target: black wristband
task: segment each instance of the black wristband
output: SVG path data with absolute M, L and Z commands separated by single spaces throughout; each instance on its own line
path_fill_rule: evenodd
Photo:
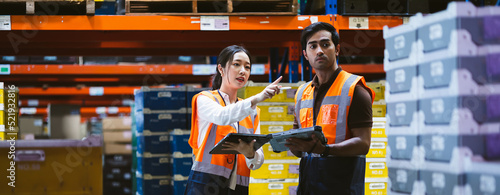
M 321 157 L 325 157 L 329 156 L 329 151 L 330 147 L 327 145 L 329 144 L 325 144 L 325 148 L 321 155 Z

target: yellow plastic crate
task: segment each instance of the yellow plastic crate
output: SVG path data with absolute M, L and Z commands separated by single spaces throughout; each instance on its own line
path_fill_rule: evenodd
M 368 178 L 387 178 L 388 176 L 388 169 L 386 165 L 386 159 L 384 158 L 366 158 L 366 168 L 365 177 Z
M 386 131 L 385 127 L 386 129 L 385 116 L 384 118 L 380 117 L 374 117 L 373 120 L 373 125 L 371 135 L 372 138 L 387 138 Z
M 6 141 L 14 139 L 14 140 L 18 140 L 18 134 L 16 132 L 12 133 L 4 132 L 0 132 L 0 141 Z
M 385 82 L 369 82 L 365 83 L 375 92 L 375 97 L 374 101 L 376 101 L 380 100 L 385 99 Z
M 371 137 L 374 138 L 387 138 L 387 137 L 386 133 L 385 128 L 372 128 Z
M 305 82 L 300 82 L 298 83 L 280 83 L 279 85 L 283 86 L 284 87 L 291 87 L 291 89 L 282 90 L 280 94 L 275 95 L 273 98 L 265 100 L 265 102 L 294 102 L 294 97 L 297 90 L 300 85 L 304 83 Z M 251 81 L 249 81 L 246 87 L 243 88 L 238 91 L 238 97 L 245 99 L 252 96 L 257 94 L 263 91 L 270 83 L 254 83 Z
M 266 144 L 262 146 L 264 154 L 264 159 L 267 160 L 277 160 L 298 159 L 297 157 L 290 152 L 288 151 L 284 151 L 279 153 L 275 153 L 273 150 L 271 145 L 270 144 Z
M 4 98 L 5 94 L 4 93 L 4 88 L 3 83 L 4 82 L 0 83 L 0 110 L 5 110 Z
M 265 122 L 265 121 L 260 123 L 261 134 L 264 134 L 277 133 L 289 130 L 293 128 L 293 122 L 290 121 L 286 122 Z
M 372 113 L 373 117 L 385 117 L 386 113 L 386 106 L 385 102 L 377 102 L 372 105 Z
M 295 163 L 298 161 L 292 160 L 294 163 L 289 163 L 285 162 L 281 163 L 264 163 L 260 168 L 256 170 L 252 170 L 251 173 L 250 177 L 257 179 L 277 179 L 298 178 L 299 176 L 299 163 Z
M 77 194 L 98 195 L 102 194 L 103 178 L 101 141 L 99 137 L 90 137 L 83 140 L 22 140 L 16 141 L 15 148 L 16 155 L 15 166 L 15 194 Z M 0 182 L 4 185 L 0 194 L 10 194 L 11 187 L 5 185 L 11 180 L 5 176 L 0 178 Z M 8 142 L 0 142 L 0 153 L 5 154 L 12 150 Z M 5 155 L 5 160 L 0 160 L 0 167 L 9 168 L 12 161 L 8 160 Z
M 0 125 L 5 125 L 5 116 L 5 111 L 1 110 L 0 111 Z M 5 126 L 4 127 L 4 128 L 0 128 L 0 132 L 1 131 L 5 129 Z
M 367 178 L 365 181 L 365 194 L 368 195 L 387 195 L 387 178 Z
M 386 157 L 387 139 L 385 138 L 372 138 L 369 152 L 368 153 L 366 156 L 368 158 L 384 158 Z
M 293 115 L 294 107 L 294 103 L 262 103 L 258 105 L 261 111 L 260 120 L 263 121 L 293 121 L 294 119 L 294 113 Z
M 273 180 L 269 180 L 265 179 L 267 180 L 251 180 L 249 186 L 249 195 L 287 195 L 296 194 L 296 190 L 298 185 L 298 179 L 287 179 Z M 257 181 L 258 183 L 255 182 Z

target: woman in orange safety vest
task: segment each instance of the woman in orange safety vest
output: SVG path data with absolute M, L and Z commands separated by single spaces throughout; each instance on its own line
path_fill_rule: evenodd
M 189 195 L 194 194 L 248 194 L 248 189 L 250 173 L 250 169 L 254 170 L 260 168 L 264 160 L 262 148 L 255 151 L 253 147 L 255 141 L 248 143 L 239 140 L 239 143 L 223 143 L 227 150 L 235 150 L 241 154 L 209 154 L 210 150 L 223 138 L 230 133 L 243 133 L 260 134 L 259 111 L 256 104 L 274 96 L 280 92 L 280 88 L 277 84 L 281 78 L 272 83 L 258 94 L 244 100 L 237 97 L 237 91 L 246 84 L 250 75 L 251 65 L 250 54 L 244 47 L 233 45 L 222 50 L 218 57 L 216 73 L 214 78 L 212 91 L 204 91 L 194 96 L 192 100 L 192 125 L 189 143 L 193 150 L 193 164 L 185 192 Z

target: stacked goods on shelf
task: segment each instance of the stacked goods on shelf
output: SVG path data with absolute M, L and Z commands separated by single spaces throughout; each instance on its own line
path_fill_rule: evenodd
M 372 195 L 376 195 L 387 194 L 388 170 L 386 160 L 386 152 L 388 139 L 386 133 L 386 117 L 373 117 L 373 125 L 371 135 L 371 142 L 370 149 L 366 157 L 365 182 L 365 194 Z
M 103 194 L 119 194 L 123 195 L 132 194 L 132 174 L 131 170 L 132 164 L 132 155 L 128 154 L 104 154 L 103 177 Z
M 280 153 L 275 153 L 269 143 L 262 146 L 264 154 L 264 164 L 259 169 L 251 171 L 250 178 L 251 176 L 249 190 L 251 194 L 294 194 L 298 185 L 299 165 L 300 160 L 289 151 L 285 151 Z M 284 87 L 291 87 L 291 89 L 286 89 L 272 98 L 256 105 L 260 108 L 260 126 L 261 134 L 267 134 L 280 132 L 289 130 L 293 128 L 294 113 L 294 100 L 295 94 L 298 88 L 302 83 L 279 83 Z M 250 81 L 246 86 L 238 91 L 238 97 L 245 99 L 261 92 L 270 83 L 254 83 Z
M 277 1 L 265 0 L 261 1 L 253 0 L 250 1 L 246 0 L 227 0 L 214 2 L 208 1 L 204 1 L 182 0 L 176 1 L 162 0 L 154 2 L 143 0 L 125 0 L 126 15 L 149 15 L 153 14 L 168 15 L 228 15 L 297 15 L 298 5 L 298 0 L 292 0 Z
M 0 1 L 0 14 L 3 15 L 34 15 L 32 14 L 41 15 L 94 15 L 95 11 L 95 0 L 77 0 L 73 1 L 59 0 L 40 0 L 28 1 L 20 0 L 22 1 L 15 0 L 17 1 Z M 52 56 L 46 56 L 49 57 L 54 57 Z
M 132 150 L 131 142 L 132 140 L 132 135 L 131 126 L 132 122 L 131 117 L 108 117 L 102 119 L 102 125 L 104 145 L 103 190 L 104 194 L 112 193 L 115 194 L 132 194 Z
M 17 140 L 18 138 L 19 127 L 18 126 L 19 111 L 18 106 L 19 96 L 19 92 L 18 88 L 12 85 L 4 86 L 4 82 L 0 82 L 0 141 L 5 140 Z
M 384 60 L 384 69 L 386 72 L 385 100 L 387 105 L 386 124 L 386 132 L 388 139 L 388 146 L 386 149 L 386 155 L 389 179 L 387 188 L 388 194 L 401 193 L 410 193 L 414 190 L 413 185 L 418 179 L 418 167 L 410 162 L 412 157 L 419 154 L 416 151 L 418 134 L 417 117 L 417 50 L 417 25 L 413 17 L 408 24 L 388 29 L 384 26 L 384 38 L 386 42 L 386 46 Z
M 104 154 L 119 154 L 132 155 L 131 137 L 132 139 L 131 124 L 132 122 L 130 117 L 108 117 L 102 119 L 102 123 L 104 146 Z
M 379 195 L 387 193 L 388 170 L 386 160 L 387 136 L 385 132 L 386 124 L 386 120 L 385 115 L 386 115 L 385 90 L 385 81 L 381 81 L 379 82 L 367 82 L 368 86 L 373 89 L 376 95 L 372 106 L 373 120 L 373 124 L 371 136 L 371 142 L 370 149 L 366 157 L 365 180 L 365 194 L 372 195 Z
M 395 193 L 448 194 L 499 194 L 499 190 L 492 186 L 498 186 L 500 165 L 497 161 L 500 155 L 494 146 L 500 144 L 500 116 L 497 110 L 500 103 L 500 93 L 499 74 L 497 70 L 500 53 L 500 37 L 499 33 L 500 8 L 496 7 L 475 8 L 471 3 L 450 3 L 447 10 L 424 17 L 418 15 L 410 18 L 410 24 L 390 29 L 384 29 L 387 49 L 398 47 L 406 48 L 403 32 L 412 32 L 415 36 L 411 43 L 415 44 L 417 71 L 415 76 L 409 77 L 402 72 L 396 73 L 396 77 L 388 80 L 386 97 L 388 104 L 388 129 L 389 139 L 388 160 L 391 191 Z M 417 111 L 410 110 L 402 104 L 389 107 L 390 90 L 394 85 L 399 86 L 408 78 L 415 79 L 416 84 L 411 86 L 412 97 L 416 97 Z M 390 138 L 398 129 L 392 126 L 400 123 L 410 111 L 416 120 L 416 129 L 412 126 L 406 130 L 416 132 L 417 137 L 396 136 L 394 140 Z M 389 52 L 385 65 L 386 70 L 394 68 L 397 61 L 391 61 L 391 56 L 399 54 Z M 405 51 L 400 48 L 398 52 Z
M 173 194 L 183 194 L 192 165 L 192 150 L 188 143 L 190 134 L 190 130 L 191 106 L 191 100 L 194 95 L 202 90 L 189 87 L 167 88 L 150 88 L 144 87 L 135 92 L 135 107 L 133 111 L 136 124 L 136 131 L 134 132 L 136 145 L 135 155 L 137 159 L 136 171 L 135 175 L 137 192 L 139 194 L 156 194 L 160 193 Z
M 375 96 L 372 108 L 373 117 L 385 117 L 386 113 L 386 109 L 385 94 L 385 81 L 382 81 L 378 82 L 367 82 L 366 84 L 372 89 L 373 89 L 376 95 Z
M 102 155 L 102 141 L 99 136 L 92 136 L 79 140 L 16 140 L 14 149 L 10 142 L 0 142 L 0 153 L 8 155 L 10 151 L 15 150 L 15 158 L 1 157 L 6 159 L 0 161 L 0 166 L 5 168 L 11 177 L 1 176 L 0 181 L 6 185 L 11 182 L 15 188 L 6 186 L 2 188 L 2 194 L 37 194 L 41 193 L 50 194 L 81 194 L 98 195 L 103 194 Z
M 30 140 L 31 139 L 35 139 L 35 137 L 38 137 L 43 136 L 44 129 L 42 128 L 44 127 L 43 122 L 43 117 L 39 116 L 31 116 L 25 117 L 27 116 L 21 116 L 23 117 L 19 117 L 19 135 L 20 139 L 26 139 Z

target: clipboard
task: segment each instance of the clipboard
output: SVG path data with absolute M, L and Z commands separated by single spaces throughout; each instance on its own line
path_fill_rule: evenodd
M 229 133 L 220 141 L 213 147 L 209 153 L 210 154 L 239 154 L 239 152 L 232 150 L 221 150 L 225 148 L 222 144 L 226 142 L 231 142 L 236 143 L 240 142 L 238 140 L 240 139 L 245 142 L 248 143 L 255 139 L 256 141 L 254 144 L 254 150 L 258 150 L 260 148 L 271 139 L 270 135 L 255 134 L 233 133 Z
M 318 137 L 322 144 L 326 144 L 327 140 L 322 131 L 322 127 L 320 126 L 315 126 L 313 127 L 297 129 L 294 129 L 277 133 L 270 134 L 273 138 L 269 141 L 274 152 L 278 153 L 281 152 L 289 150 L 289 148 L 285 146 L 286 142 L 286 139 L 291 138 L 298 138 L 306 140 L 311 140 L 312 138 L 312 134 L 316 134 L 317 139 Z

